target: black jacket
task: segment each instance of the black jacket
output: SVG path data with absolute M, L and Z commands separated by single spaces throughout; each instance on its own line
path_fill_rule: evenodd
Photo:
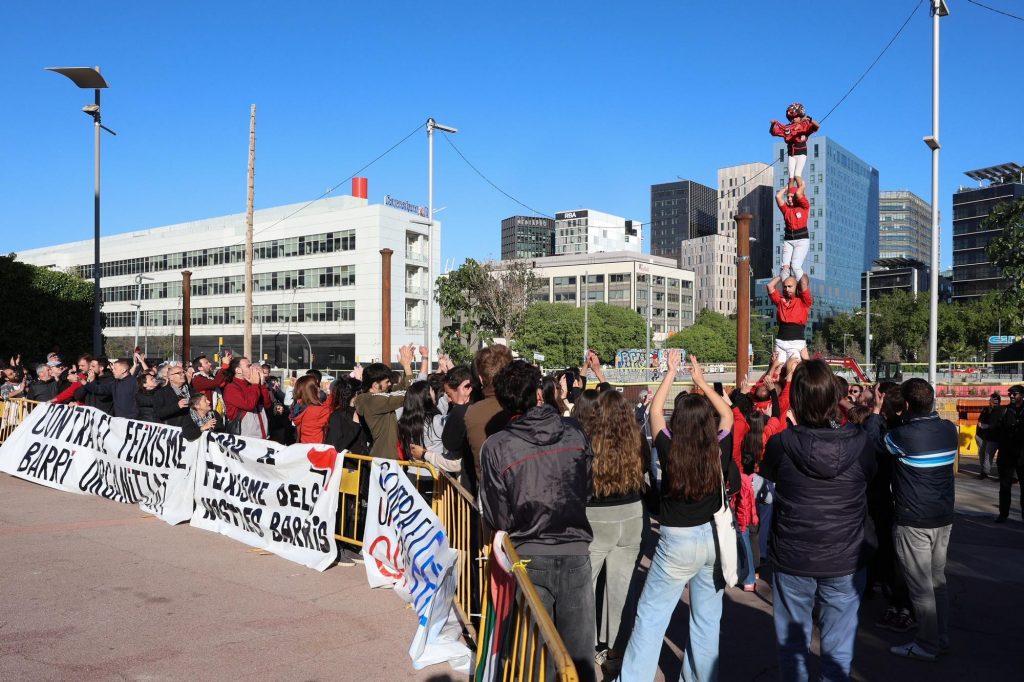
M 51 401 L 60 391 L 59 382 L 53 379 L 43 381 L 37 381 L 33 383 L 27 388 L 25 396 L 28 400 L 43 402 Z
M 154 403 L 155 413 L 157 420 L 165 424 L 182 427 L 184 419 L 188 419 L 189 407 L 180 408 L 178 405 L 180 398 L 171 385 L 166 385 L 157 389 L 154 395 Z
M 353 454 L 367 455 L 370 451 L 370 444 L 361 422 L 356 422 L 352 419 L 353 411 L 340 409 L 334 411 L 329 417 L 325 439 L 325 443 L 331 445 L 339 452 L 346 450 Z
M 770 555 L 777 570 L 792 575 L 816 577 L 838 577 L 852 574 L 858 569 L 863 549 L 868 485 L 875 472 L 875 441 L 861 428 L 851 424 L 837 429 L 793 426 L 774 436 L 768 442 L 759 473 L 765 478 L 775 482 L 775 498 L 771 532 Z
M 1019 410 L 1011 404 L 1003 410 L 997 424 L 992 425 L 996 432 L 999 444 L 1000 456 L 1005 452 L 1008 456 L 1015 454 L 1019 455 L 1024 452 L 1024 410 Z
M 138 410 L 137 419 L 142 421 L 155 422 L 159 422 L 155 413 L 155 395 L 159 388 L 148 391 L 140 389 L 136 395 L 136 402 Z
M 493 530 L 506 530 L 521 555 L 583 555 L 589 553 L 592 531 L 586 515 L 586 505 L 590 490 L 593 454 L 588 439 L 574 423 L 561 417 L 552 406 L 543 405 L 532 408 L 519 418 L 510 421 L 504 429 L 488 437 L 481 450 L 480 506 L 484 520 Z
M 112 393 L 106 392 L 93 392 L 85 390 L 86 384 L 82 384 L 76 391 L 74 397 L 75 401 L 100 410 L 110 415 L 114 415 L 114 406 Z M 93 383 L 97 385 L 112 383 L 114 380 L 113 373 L 108 370 L 96 377 Z
M 202 430 L 188 414 L 181 423 L 182 436 L 189 441 L 193 441 L 197 439 L 202 435 Z M 223 432 L 224 426 L 224 422 L 222 416 L 218 413 L 212 410 L 211 414 L 213 414 L 216 420 L 216 426 L 211 430 L 214 432 Z
M 904 423 L 889 431 L 881 441 L 883 449 L 895 460 L 892 489 L 895 503 L 895 524 L 923 528 L 936 528 L 952 524 L 954 515 L 955 491 L 954 465 L 959 439 L 956 427 L 952 422 L 942 419 L 934 412 L 927 416 L 905 418 Z M 880 423 L 881 417 L 872 416 L 869 425 Z
M 120 379 L 115 379 L 111 374 L 111 380 L 107 382 L 96 381 L 83 385 L 87 394 L 108 395 L 112 397 L 113 411 L 113 416 L 122 418 L 137 419 L 138 415 L 138 406 L 136 402 L 136 395 L 138 391 L 138 384 L 136 376 L 129 374 Z

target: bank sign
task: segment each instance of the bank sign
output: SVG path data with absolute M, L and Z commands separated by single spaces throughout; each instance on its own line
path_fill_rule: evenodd
M 588 218 L 588 210 L 579 210 L 575 211 L 569 211 L 556 213 L 555 217 L 558 221 L 584 218 Z
M 405 211 L 416 214 L 422 217 L 427 217 L 427 208 L 413 204 L 409 202 L 393 198 L 389 195 L 385 195 L 385 205 Z

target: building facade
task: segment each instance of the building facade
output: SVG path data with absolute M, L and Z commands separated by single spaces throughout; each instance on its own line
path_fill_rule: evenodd
M 1001 230 L 988 229 L 983 223 L 993 209 L 1001 203 L 1017 201 L 1024 197 L 1024 169 L 1014 162 L 967 172 L 967 176 L 979 182 L 980 187 L 970 188 L 961 187 L 953 194 L 953 300 L 966 301 L 982 297 L 990 292 L 1004 289 L 1007 283 L 1000 270 L 990 263 L 986 249 L 993 239 L 1001 234 Z
M 640 222 L 590 209 L 579 209 L 572 211 L 557 212 L 555 218 L 555 255 L 582 255 L 620 251 L 640 253 L 642 246 L 642 226 Z
M 906 258 L 879 258 L 872 269 L 861 274 L 861 308 L 865 307 L 869 291 L 872 301 L 899 291 L 903 291 L 915 297 L 921 292 L 930 291 L 929 265 L 919 260 Z
M 926 263 L 931 263 L 931 232 L 932 214 L 930 204 L 910 191 L 881 191 L 879 198 L 879 258 L 907 258 Z
M 669 335 L 694 323 L 694 272 L 676 267 L 675 260 L 621 251 L 582 256 L 562 256 L 534 259 L 530 262 L 541 285 L 533 300 L 556 303 L 563 303 L 580 307 L 584 301 L 605 303 L 635 310 L 646 318 L 650 315 L 653 340 L 660 342 Z
M 392 349 L 406 343 L 424 344 L 427 309 L 434 311 L 434 330 L 439 329 L 439 314 L 429 295 L 427 222 L 416 207 L 404 201 L 370 205 L 365 198 L 345 196 L 323 199 L 309 205 L 296 204 L 258 210 L 254 216 L 253 307 L 253 355 L 283 367 L 347 367 L 381 358 L 382 249 L 392 249 L 391 275 Z M 168 336 L 182 333 L 182 270 L 191 271 L 191 354 L 212 356 L 228 346 L 241 356 L 244 318 L 244 262 L 245 214 L 237 214 L 104 237 L 101 244 L 101 283 L 105 337 L 132 337 L 136 332 L 136 306 L 138 302 L 140 334 Z M 70 270 L 91 281 L 93 274 L 92 241 L 84 241 L 25 251 L 18 255 L 23 262 Z M 435 249 L 434 272 L 440 272 L 440 249 Z M 436 239 L 442 232 L 435 221 Z
M 812 326 L 835 313 L 850 311 L 860 306 L 860 275 L 869 269 L 878 256 L 879 234 L 879 175 L 877 170 L 830 138 L 815 136 L 808 141 L 808 157 L 804 173 L 810 205 L 809 220 L 810 249 L 803 267 L 809 278 L 815 301 L 811 317 Z M 773 272 L 780 272 L 784 224 L 780 210 L 775 208 L 773 224 Z M 775 191 L 786 187 L 789 181 L 785 158 L 785 142 L 773 145 L 774 158 L 782 160 L 775 176 Z M 774 309 L 765 292 L 766 279 L 757 280 L 755 291 L 755 306 L 761 314 L 774 315 Z
M 774 166 L 758 162 L 727 167 L 718 169 L 718 233 L 736 237 L 735 215 L 749 212 L 752 216 L 750 227 L 750 262 L 753 278 L 770 278 L 772 270 L 774 191 Z
M 683 241 L 680 250 L 681 268 L 694 271 L 695 281 L 694 299 L 697 312 L 706 309 L 727 315 L 734 314 L 737 306 L 736 237 L 723 234 L 716 234 Z
M 715 234 L 718 230 L 717 203 L 717 192 L 711 187 L 689 180 L 651 185 L 650 194 L 651 214 L 651 254 L 673 259 L 678 263 L 680 258 L 679 245 L 684 240 Z
M 544 257 L 555 255 L 555 221 L 549 218 L 533 216 L 512 216 L 501 221 L 501 260 Z

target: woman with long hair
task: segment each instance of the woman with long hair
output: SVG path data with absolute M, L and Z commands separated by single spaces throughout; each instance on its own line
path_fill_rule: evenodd
M 579 393 L 571 410 L 571 417 L 577 421 L 584 432 L 589 436 L 597 421 L 598 401 L 600 394 L 596 389 L 585 389 Z
M 346 451 L 356 454 L 369 454 L 369 443 L 368 434 L 355 410 L 353 402 L 360 385 L 360 381 L 347 377 L 341 377 L 332 384 L 330 398 L 332 410 L 328 419 L 325 443 L 333 446 L 339 452 Z
M 293 388 L 293 400 L 304 408 L 291 419 L 297 430 L 297 443 L 325 443 L 327 423 L 333 410 L 332 396 L 328 396 L 326 403 L 321 400 L 321 391 L 318 379 L 315 375 L 307 374 L 298 379 Z
M 542 378 L 541 387 L 543 403 L 550 405 L 556 409 L 559 414 L 565 416 L 569 409 L 564 400 L 560 383 L 553 375 L 547 375 Z
M 693 384 L 704 394 L 690 393 L 676 401 L 671 420 L 671 431 L 665 426 L 664 407 L 680 364 L 680 350 L 669 350 L 667 371 L 652 403 L 651 423 L 656 435 L 656 446 L 662 465 L 660 537 L 639 602 L 636 622 L 625 653 L 620 679 L 645 682 L 655 677 L 665 632 L 684 588 L 690 586 L 689 640 L 686 644 L 681 675 L 683 679 L 710 682 L 718 679 L 719 641 L 724 581 L 721 576 L 713 520 L 722 503 L 724 475 L 726 496 L 739 489 L 740 477 L 732 457 L 733 412 L 723 399 L 707 384 L 696 358 L 690 355 Z M 736 542 L 731 536 L 722 542 Z
M 619 637 L 629 633 L 619 629 L 633 572 L 639 554 L 644 525 L 644 510 L 641 497 L 645 484 L 644 476 L 649 456 L 647 441 L 642 435 L 631 406 L 620 392 L 612 390 L 601 394 L 597 401 L 596 417 L 589 433 L 593 452 L 591 496 L 587 505 L 587 515 L 593 534 L 590 550 L 592 578 L 596 593 L 601 572 L 605 570 L 605 598 L 608 615 L 597 638 L 599 644 L 605 642 L 609 647 L 598 660 L 611 662 L 610 670 L 620 663 L 625 643 Z
M 424 460 L 436 467 L 454 473 L 461 472 L 461 459 L 447 459 L 442 440 L 444 425 L 444 418 L 436 404 L 436 396 L 428 381 L 422 380 L 415 382 L 407 389 L 402 414 L 398 421 L 398 440 L 401 451 L 407 459 Z

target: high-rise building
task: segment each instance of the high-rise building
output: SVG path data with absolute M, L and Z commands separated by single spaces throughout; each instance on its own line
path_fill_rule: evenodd
M 617 216 L 590 209 L 579 209 L 572 211 L 557 212 L 555 218 L 555 255 L 575 255 L 619 251 L 640 253 L 642 248 L 642 225 L 640 221 L 630 220 Z
M 810 249 L 803 267 L 809 278 L 815 300 L 811 320 L 813 325 L 836 313 L 858 308 L 860 304 L 860 277 L 878 256 L 879 234 L 879 171 L 830 138 L 815 136 L 808 141 L 808 157 L 804 172 L 807 196 L 810 203 L 809 220 Z M 775 209 L 773 224 L 773 269 L 777 273 L 781 266 L 784 224 L 781 212 Z M 775 190 L 785 188 L 789 181 L 785 160 L 785 142 L 774 144 L 772 155 L 782 163 L 775 176 Z M 762 313 L 769 314 L 774 310 L 765 292 L 766 278 L 756 282 L 755 304 Z
M 774 205 L 774 167 L 767 164 L 756 162 L 718 169 L 718 196 L 717 203 L 718 233 L 735 237 L 736 231 L 735 215 L 739 213 L 750 213 L 752 217 L 750 228 L 750 246 L 751 268 L 754 278 L 771 277 L 772 259 L 772 225 Z
M 881 191 L 879 199 L 879 258 L 889 259 L 896 258 L 907 258 L 926 263 L 931 263 L 931 227 L 932 217 L 930 204 L 910 191 Z
M 555 221 L 549 218 L 533 216 L 511 216 L 501 221 L 501 260 L 524 258 L 546 257 L 554 255 L 555 235 Z
M 651 200 L 651 255 L 673 258 L 678 262 L 680 257 L 679 246 L 683 240 L 714 234 L 718 231 L 717 204 L 717 193 L 713 188 L 690 180 L 683 180 L 674 182 L 652 185 L 650 190 Z
M 681 241 L 680 256 L 680 268 L 694 271 L 694 291 L 695 307 L 697 311 L 707 309 L 727 315 L 735 313 L 737 301 L 736 260 L 736 238 L 725 234 L 715 234 Z
M 861 307 L 865 306 L 869 291 L 872 301 L 899 291 L 904 291 L 916 298 L 919 294 L 930 290 L 929 267 L 925 262 L 910 258 L 878 258 L 872 269 L 863 273 L 861 277 Z
M 987 248 L 993 239 L 1001 234 L 1000 230 L 985 229 L 983 222 L 995 207 L 1004 202 L 1011 202 L 1024 198 L 1024 169 L 1016 163 L 1008 163 L 967 172 L 967 176 L 979 182 L 979 186 L 974 188 L 959 188 L 953 196 L 953 301 L 964 301 L 980 297 L 992 291 L 1004 289 L 1007 284 L 1000 271 L 990 263 Z

